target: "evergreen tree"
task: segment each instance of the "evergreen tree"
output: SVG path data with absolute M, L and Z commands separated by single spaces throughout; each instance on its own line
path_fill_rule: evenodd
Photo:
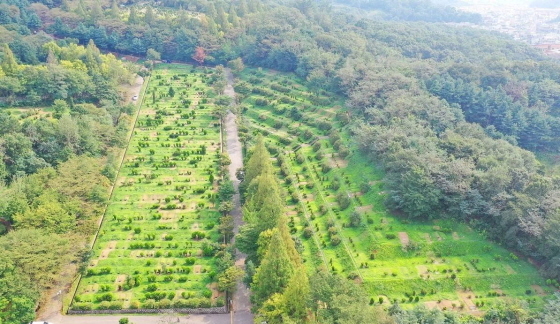
M 58 60 L 52 49 L 53 48 L 49 48 L 47 57 L 46 62 L 49 64 L 58 64 Z
M 154 23 L 155 19 L 154 12 L 153 13 L 153 8 L 150 6 L 148 6 L 146 10 L 146 12 L 144 18 L 144 22 L 149 25 L 151 25 Z
M 271 296 L 276 293 L 282 293 L 287 286 L 294 272 L 294 267 L 290 259 L 281 235 L 277 230 L 271 238 L 267 252 L 255 274 L 251 287 L 253 292 L 252 299 L 255 305 L 260 306 Z
M 111 6 L 110 12 L 109 15 L 113 18 L 119 18 L 120 14 L 120 10 L 118 4 L 116 0 L 113 0 Z
M 283 294 L 284 308 L 285 312 L 290 318 L 294 319 L 297 323 L 301 323 L 305 320 L 310 303 L 310 286 L 308 277 L 304 266 L 298 266 L 296 269 L 294 274 L 290 280 L 286 289 Z
M 237 13 L 233 4 L 230 7 L 228 15 L 228 20 L 232 25 L 234 27 L 238 27 L 239 25 L 239 18 Z
M 250 184 L 253 179 L 259 175 L 262 174 L 265 169 L 271 169 L 272 165 L 270 159 L 270 155 L 264 143 L 264 138 L 259 134 L 251 156 L 246 165 L 246 171 L 244 181 L 246 184 Z
M 207 15 L 208 16 L 214 19 L 217 17 L 217 12 L 215 7 L 213 3 L 211 1 L 207 7 L 206 13 Z
M 222 6 L 220 4 L 217 8 L 216 23 L 221 27 L 222 31 L 226 31 L 228 29 L 229 25 L 229 23 L 225 12 Z
M 244 17 L 248 12 L 248 9 L 246 0 L 240 0 L 238 4 L 238 7 L 237 12 L 240 17 Z
M 277 226 L 279 219 L 284 212 L 284 202 L 280 194 L 278 185 L 273 174 L 267 172 L 254 180 L 248 190 L 248 194 L 249 198 L 244 207 L 244 215 L 247 223 L 254 227 L 255 232 L 253 238 L 247 238 L 251 241 L 256 242 L 260 233 L 265 230 L 274 228 Z
M 290 233 L 285 214 L 279 215 L 277 228 L 280 233 L 282 237 L 288 253 L 290 259 L 295 266 L 299 266 L 303 264 L 300 255 L 295 246 L 295 243 Z
M 2 61 L 1 66 L 3 71 L 8 75 L 12 75 L 16 73 L 19 67 L 14 55 L 7 43 L 2 44 Z
M 210 34 L 215 36 L 218 35 L 218 29 L 216 24 L 213 18 L 209 16 L 207 18 L 206 16 L 208 32 L 210 33 Z
M 100 19 L 104 17 L 104 13 L 100 3 L 98 2 L 100 1 L 95 1 L 93 5 L 89 14 L 91 23 L 94 24 Z
M 130 8 L 130 13 L 128 19 L 128 24 L 138 24 L 139 20 L 137 10 L 134 6 Z

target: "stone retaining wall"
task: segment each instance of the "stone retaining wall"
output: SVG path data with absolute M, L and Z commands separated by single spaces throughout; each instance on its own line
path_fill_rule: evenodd
M 165 309 L 133 309 L 111 310 L 69 310 L 67 315 L 101 314 L 136 314 L 167 313 L 171 312 L 183 314 L 224 314 L 229 313 L 226 306 L 221 307 L 201 308 L 197 308 Z

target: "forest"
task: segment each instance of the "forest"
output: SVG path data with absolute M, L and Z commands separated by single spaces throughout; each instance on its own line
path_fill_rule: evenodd
M 337 108 L 347 116 L 348 155 L 363 155 L 381 170 L 386 198 L 382 205 L 404 221 L 421 222 L 444 220 L 465 224 L 488 239 L 509 249 L 514 256 L 531 261 L 552 288 L 560 279 L 560 257 L 557 159 L 559 138 L 560 64 L 527 46 L 491 32 L 450 26 L 438 22 L 475 21 L 479 19 L 427 1 L 359 1 L 350 5 L 382 12 L 381 17 L 370 18 L 324 1 L 204 1 L 165 0 L 158 2 L 0 0 L 0 189 L 1 253 L 0 296 L 0 320 L 5 323 L 31 322 L 41 293 L 50 287 L 68 263 L 83 269 L 90 256 L 85 242 L 95 231 L 117 171 L 117 156 L 127 144 L 134 107 L 124 104 L 117 85 L 130 82 L 136 72 L 145 75 L 150 72 L 116 58 L 126 54 L 213 66 L 239 59 L 247 66 L 272 69 L 299 77 L 313 94 L 335 96 L 344 102 Z M 285 192 L 277 187 L 275 175 L 266 164 L 267 152 L 261 139 L 248 136 L 247 144 L 257 144 L 246 164 L 244 207 L 247 223 L 239 240 L 255 268 L 251 281 L 255 310 L 270 323 L 304 322 L 309 309 L 324 323 L 370 323 L 373 317 L 381 322 L 414 323 L 428 317 L 436 323 L 456 323 L 456 315 L 422 308 L 370 307 L 362 319 L 350 317 L 367 304 L 367 293 L 342 277 L 325 272 L 307 273 L 283 216 Z M 542 310 L 532 310 L 520 301 L 499 306 L 472 322 L 555 323 L 559 310 L 559 298 L 551 296 Z M 280 281 L 271 282 L 265 272 L 281 263 Z M 267 250 L 270 244 L 283 249 L 273 257 Z M 320 310 L 310 299 L 334 305 Z M 315 292 L 319 282 L 333 290 Z M 305 277 L 310 286 L 296 284 Z M 290 296 L 313 296 L 303 301 Z M 41 113 L 27 114 L 35 108 Z M 307 295 L 297 289 L 309 289 Z M 40 239 L 48 234 L 49 242 Z

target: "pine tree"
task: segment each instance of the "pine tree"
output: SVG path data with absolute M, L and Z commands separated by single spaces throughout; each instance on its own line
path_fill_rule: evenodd
M 284 308 L 287 315 L 298 323 L 302 323 L 306 317 L 310 301 L 310 286 L 308 277 L 304 267 L 300 266 L 295 269 L 295 273 L 290 280 L 286 289 L 283 294 Z
M 135 7 L 131 7 L 130 9 L 130 13 L 128 19 L 128 24 L 138 24 L 139 20 L 137 10 Z
M 277 228 L 282 237 L 288 253 L 290 259 L 295 266 L 300 266 L 303 264 L 300 255 L 295 246 L 295 243 L 291 236 L 289 228 L 287 224 L 287 219 L 284 213 L 278 217 L 278 221 Z
M 154 23 L 155 19 L 154 13 L 153 10 L 151 6 L 148 6 L 146 10 L 145 17 L 144 15 L 144 20 L 146 24 L 151 25 Z
M 213 18 L 209 16 L 207 18 L 206 16 L 208 32 L 212 35 L 214 35 L 214 36 L 218 34 L 218 29 L 216 24 Z
M 279 186 L 276 180 L 275 175 L 270 172 L 266 172 L 255 179 L 254 179 L 247 190 L 248 198 L 244 208 L 247 213 L 254 213 L 256 216 L 254 223 L 258 230 L 262 231 L 267 229 L 271 229 L 277 226 L 280 217 L 284 212 L 284 202 L 281 196 Z
M 217 17 L 217 12 L 215 7 L 213 3 L 211 1 L 208 6 L 206 11 L 206 15 L 214 19 Z
M 234 27 L 238 27 L 239 25 L 239 18 L 236 11 L 234 6 L 232 5 L 231 4 L 228 15 L 228 20 L 232 25 Z
M 113 0 L 111 6 L 111 8 L 109 14 L 112 18 L 119 18 L 120 16 L 120 10 L 118 4 L 116 0 Z
M 95 23 L 100 19 L 104 17 L 104 13 L 100 3 L 98 2 L 100 1 L 95 1 L 92 7 L 89 15 L 90 17 L 90 22 Z
M 84 62 L 86 65 L 90 74 L 100 71 L 100 62 L 101 62 L 99 49 L 96 46 L 93 40 L 90 39 L 86 48 L 86 54 Z
M 69 8 L 68 0 L 62 0 L 61 3 L 60 8 L 64 11 L 69 11 L 70 7 Z
M 268 250 L 255 274 L 251 287 L 253 292 L 252 299 L 255 304 L 259 306 L 263 304 L 269 297 L 276 293 L 282 293 L 287 286 L 294 272 L 294 267 L 291 262 L 289 257 L 281 235 L 277 230 L 273 235 L 270 241 Z
M 248 12 L 248 9 L 246 0 L 240 0 L 238 6 L 237 12 L 240 17 L 244 17 Z
M 47 57 L 46 62 L 49 64 L 58 64 L 58 60 L 52 49 L 53 48 L 49 48 Z
M 85 8 L 85 4 L 84 6 L 83 0 L 80 0 L 76 9 L 76 14 L 77 14 L 82 18 L 87 18 L 87 14 Z
M 2 44 L 2 53 L 3 53 L 1 66 L 3 71 L 8 75 L 11 75 L 17 72 L 19 66 L 17 62 L 13 53 L 7 43 Z
M 229 23 L 225 12 L 221 5 L 217 7 L 217 15 L 215 20 L 217 24 L 221 27 L 222 31 L 226 31 L 228 29 L 229 25 Z
M 246 171 L 244 181 L 245 183 L 250 184 L 253 179 L 259 175 L 263 173 L 263 170 L 270 168 L 271 170 L 272 166 L 270 159 L 270 155 L 264 143 L 264 138 L 260 135 L 259 135 L 252 154 L 246 165 Z

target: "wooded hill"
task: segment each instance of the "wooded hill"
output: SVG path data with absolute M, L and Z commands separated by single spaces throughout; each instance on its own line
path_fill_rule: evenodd
M 113 94 L 99 91 L 109 89 L 120 76 L 111 74 L 114 57 L 100 55 L 95 48 L 145 56 L 149 49 L 167 59 L 216 64 L 239 58 L 246 64 L 295 73 L 308 81 L 308 85 L 318 93 L 328 91 L 345 97 L 354 122 L 355 144 L 385 170 L 389 196 L 388 206 L 408 217 L 418 219 L 444 218 L 465 222 L 494 240 L 532 259 L 544 275 L 553 280 L 560 280 L 560 217 L 558 203 L 560 185 L 557 174 L 552 174 L 535 158 L 535 153 L 558 154 L 559 135 L 560 65 L 526 46 L 493 33 L 438 24 L 376 21 L 346 14 L 323 3 L 300 0 L 291 2 L 241 1 L 234 2 L 164 0 L 159 4 L 109 1 L 71 1 L 30 3 L 16 0 L 0 0 L 0 37 L 14 55 L 4 45 L 0 81 L 1 102 L 5 105 L 50 103 L 62 98 L 69 108 L 57 123 L 68 122 L 80 115 L 87 115 L 86 120 L 104 119 L 110 132 L 117 126 L 111 116 Z M 43 177 L 44 170 L 16 181 L 9 177 L 16 171 L 32 174 L 47 165 L 37 158 L 17 164 L 9 158 L 14 151 L 6 143 L 28 143 L 24 150 L 30 158 L 44 153 L 32 141 L 35 132 L 24 133 L 29 140 L 11 140 L 10 129 L 1 135 L 7 182 L 19 183 Z M 114 144 L 100 133 L 62 137 L 62 145 L 70 140 L 68 157 L 92 151 L 94 156 L 105 154 L 104 146 Z M 17 200 L 24 209 L 39 207 L 41 192 Z M 11 220 L 20 209 L 8 209 L 16 203 L 11 198 L 2 204 L 5 218 Z M 52 91 L 42 92 L 40 82 L 54 87 Z M 18 230 L 1 239 L 7 240 L 18 235 Z M 92 195 L 81 193 L 80 198 L 87 200 Z M 95 146 L 88 141 L 100 136 Z M 86 102 L 105 107 L 95 109 Z M 67 228 L 54 226 L 53 232 Z M 13 185 L 6 190 L 21 190 Z M 75 46 L 75 41 L 88 47 Z

